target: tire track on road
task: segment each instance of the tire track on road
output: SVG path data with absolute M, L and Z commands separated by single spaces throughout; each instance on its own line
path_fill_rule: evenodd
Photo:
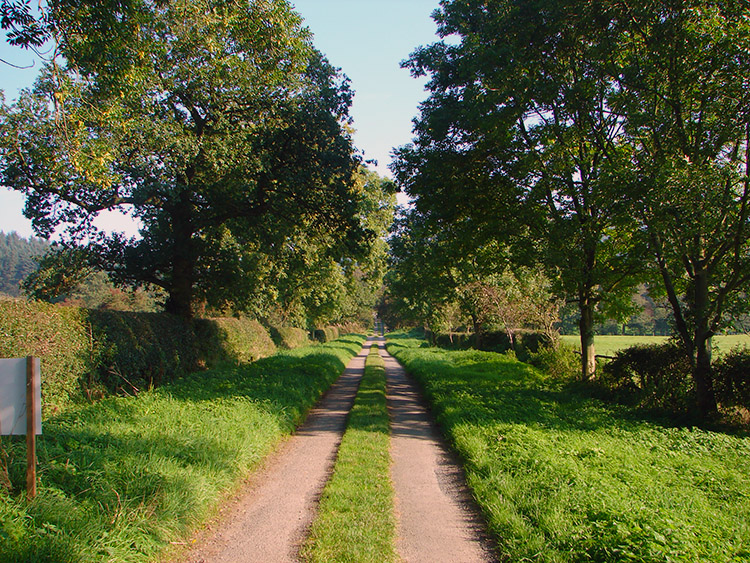
M 406 563 L 426 562 L 435 563 L 466 563 L 496 561 L 494 552 L 478 510 L 469 492 L 461 466 L 449 450 L 423 404 L 419 391 L 400 364 L 385 349 L 385 339 L 377 338 L 377 344 L 385 363 L 388 383 L 388 399 L 392 428 L 391 442 L 392 476 L 395 491 L 398 529 L 397 550 Z

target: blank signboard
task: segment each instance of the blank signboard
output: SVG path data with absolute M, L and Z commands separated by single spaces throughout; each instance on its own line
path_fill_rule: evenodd
M 26 435 L 26 383 L 27 379 L 26 370 L 27 358 L 13 358 L 11 359 L 0 359 L 0 435 Z M 41 392 L 40 377 L 35 377 L 35 384 L 34 395 L 36 406 L 36 417 L 35 434 L 41 435 Z

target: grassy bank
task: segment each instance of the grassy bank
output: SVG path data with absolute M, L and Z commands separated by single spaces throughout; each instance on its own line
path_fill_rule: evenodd
M 323 493 L 318 513 L 312 527 L 310 537 L 302 553 L 304 560 L 316 562 L 371 562 L 376 563 L 397 561 L 395 550 L 395 518 L 393 512 L 393 490 L 390 478 L 390 426 L 386 403 L 386 387 L 384 363 L 377 352 L 377 347 L 373 346 L 367 360 L 366 369 L 348 421 L 348 426 L 341 443 L 333 474 Z
M 44 434 L 38 441 L 39 467 L 39 489 L 37 499 L 27 503 L 22 494 L 25 449 L 18 440 L 3 442 L 9 450 L 14 494 L 0 493 L 0 562 L 71 563 L 102 561 L 143 562 L 158 556 L 170 542 L 187 537 L 191 529 L 215 510 L 218 502 L 270 451 L 282 436 L 291 432 L 307 410 L 343 370 L 348 360 L 359 351 L 364 338 L 351 335 L 327 344 L 294 350 L 249 364 L 198 373 L 134 398 L 109 398 L 89 407 L 78 407 L 45 422 Z
M 672 428 L 634 417 L 629 411 L 576 395 L 529 366 L 502 355 L 474 351 L 456 352 L 420 347 L 422 341 L 399 339 L 389 342 L 389 349 L 421 382 L 444 431 L 465 460 L 469 482 L 486 516 L 504 561 L 577 562 L 581 561 L 700 562 L 750 561 L 750 438 L 688 428 Z

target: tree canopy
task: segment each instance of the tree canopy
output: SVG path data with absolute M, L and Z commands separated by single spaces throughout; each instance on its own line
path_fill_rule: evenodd
M 448 232 L 448 225 L 469 225 L 476 253 L 492 240 L 511 252 L 511 263 L 540 266 L 557 283 L 556 293 L 579 306 L 583 376 L 594 374 L 593 326 L 596 315 L 625 315 L 637 284 L 648 282 L 655 294 L 664 291 L 673 310 L 676 333 L 689 360 L 701 412 L 716 410 L 711 381 L 710 337 L 731 323 L 731 316 L 747 308 L 746 294 L 750 281 L 748 236 L 750 129 L 750 100 L 746 77 L 750 74 L 750 9 L 745 2 L 708 0 L 631 3 L 618 0 L 446 0 L 434 14 L 442 41 L 416 50 L 405 64 L 416 75 L 427 75 L 429 94 L 415 123 L 413 143 L 397 150 L 394 168 L 401 187 L 414 198 L 416 212 L 434 233 Z M 508 260 L 505 250 L 497 256 L 498 265 Z
M 235 308 L 245 308 L 265 273 L 293 247 L 302 247 L 335 260 L 366 253 L 374 234 L 365 224 L 361 212 L 366 196 L 356 179 L 361 165 L 348 129 L 351 95 L 347 79 L 315 50 L 300 18 L 284 0 L 176 2 L 123 4 L 120 16 L 100 20 L 105 29 L 116 28 L 119 34 L 110 47 L 96 31 L 79 27 L 92 15 L 82 5 L 68 13 L 52 2 L 53 32 L 63 37 L 62 52 L 72 56 L 49 66 L 33 88 L 0 114 L 0 182 L 27 194 L 26 212 L 40 236 L 48 236 L 57 228 L 68 245 L 86 246 L 91 261 L 121 282 L 153 284 L 168 291 L 167 310 L 189 317 L 197 300 L 217 307 L 230 301 Z M 141 236 L 133 239 L 98 232 L 91 221 L 99 211 L 124 208 L 142 222 Z

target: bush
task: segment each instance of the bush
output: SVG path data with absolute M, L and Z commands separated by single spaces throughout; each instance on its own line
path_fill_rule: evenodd
M 196 346 L 195 332 L 191 324 L 170 315 L 154 313 L 139 313 L 92 310 L 85 310 L 91 323 L 98 376 L 89 373 L 87 386 L 92 386 L 98 379 L 109 391 L 119 391 L 131 394 L 149 387 L 161 385 L 199 367 L 199 352 Z
M 97 398 L 109 392 L 137 393 L 145 388 L 162 385 L 190 372 L 228 361 L 234 363 L 251 361 L 274 354 L 276 347 L 268 333 L 257 321 L 247 318 L 198 319 L 191 323 L 167 314 L 91 310 L 18 300 L 0 300 L 0 357 L 21 357 L 32 355 L 42 358 L 42 393 L 45 417 L 55 413 L 71 402 Z
M 0 301 L 0 357 L 8 358 L 15 357 L 36 356 L 42 358 L 42 398 L 45 408 L 45 414 L 54 414 L 73 399 L 81 396 L 80 379 L 95 368 L 95 362 L 92 345 L 93 341 L 85 310 L 11 299 Z
M 270 335 L 275 345 L 280 349 L 293 349 L 307 345 L 310 343 L 307 332 L 303 329 L 295 327 L 280 327 L 272 326 L 269 330 Z
M 617 398 L 645 408 L 664 410 L 674 413 L 687 413 L 693 410 L 695 399 L 690 362 L 680 347 L 673 343 L 657 345 L 634 346 L 617 352 L 613 360 L 605 365 L 598 382 L 614 393 Z
M 511 346 L 511 341 L 505 331 L 488 331 L 480 333 L 478 350 L 505 353 L 512 350 L 521 361 L 529 361 L 532 354 L 549 344 L 547 337 L 543 334 L 535 331 L 521 330 L 514 335 L 514 346 Z M 435 336 L 435 344 L 442 348 L 457 350 L 463 350 L 476 347 L 477 338 L 475 333 L 443 333 Z
M 561 343 L 556 347 L 548 346 L 544 346 L 534 352 L 530 352 L 529 363 L 547 373 L 554 378 L 562 380 L 573 380 L 579 378 L 581 371 L 581 361 L 579 356 L 574 348 Z
M 320 329 L 315 329 L 313 332 L 313 338 L 317 341 L 323 343 L 329 342 L 338 339 L 341 334 L 337 326 L 330 326 Z
M 746 348 L 734 348 L 718 360 L 714 365 L 714 383 L 717 399 L 722 407 L 738 407 L 750 409 L 750 351 Z
M 269 333 L 257 320 L 245 317 L 239 318 L 230 317 L 228 318 L 219 318 L 199 319 L 195 321 L 201 355 L 207 365 L 214 365 L 220 361 L 241 362 L 250 362 L 272 355 L 276 352 L 276 346 Z M 213 337 L 205 337 L 212 333 Z

